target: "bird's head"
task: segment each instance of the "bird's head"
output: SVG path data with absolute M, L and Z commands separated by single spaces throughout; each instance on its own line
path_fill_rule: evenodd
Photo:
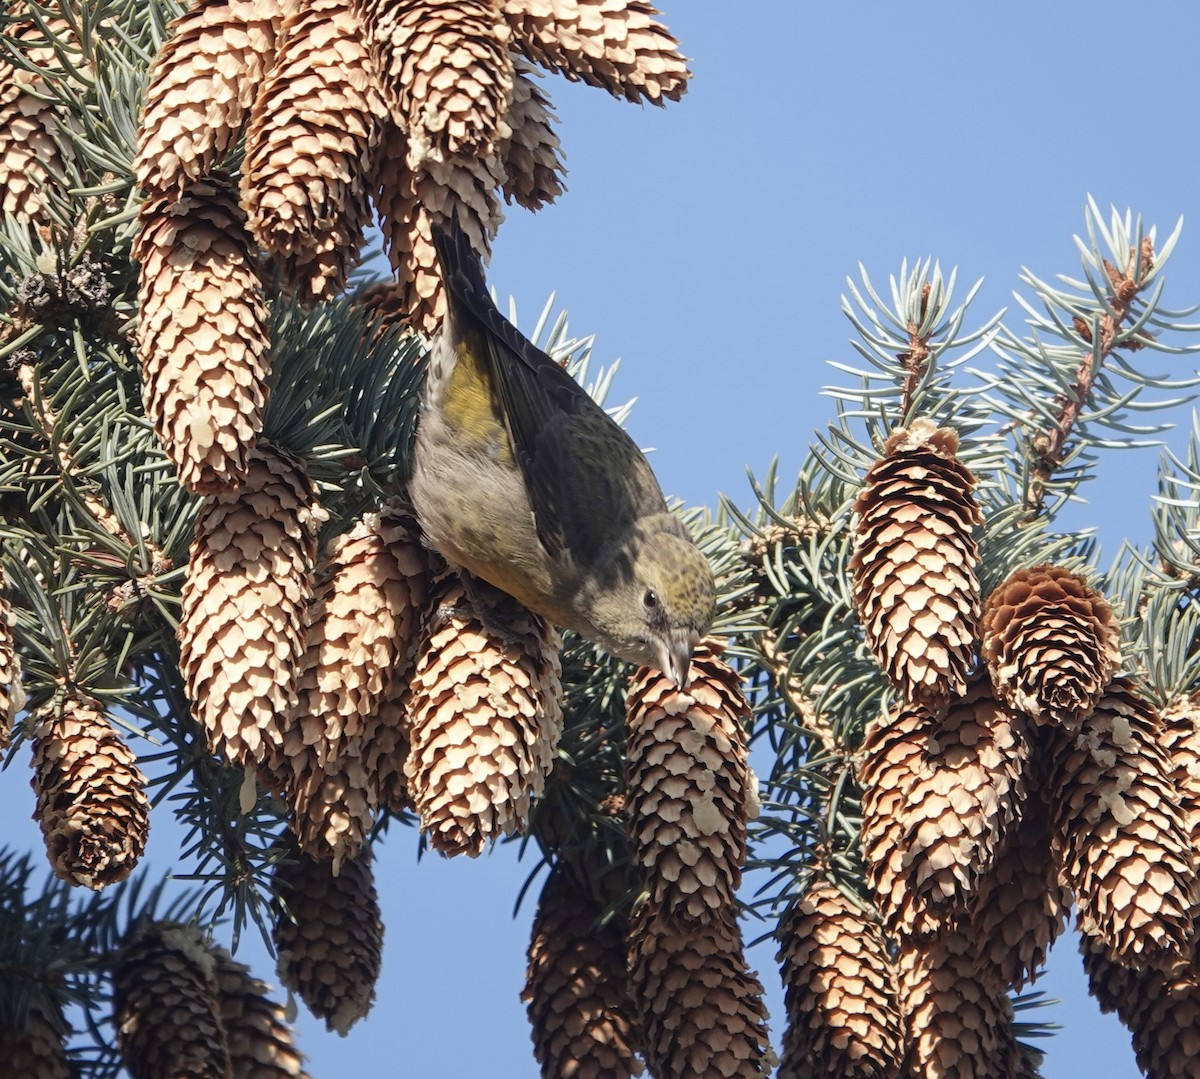
M 686 685 L 692 653 L 713 619 L 717 592 L 708 562 L 675 519 L 664 514 L 662 519 L 637 528 L 631 542 L 582 599 L 594 638 L 608 651 L 622 659 L 662 670 L 680 689 Z

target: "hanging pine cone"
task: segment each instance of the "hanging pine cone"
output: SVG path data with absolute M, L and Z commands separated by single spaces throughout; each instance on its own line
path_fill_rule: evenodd
M 553 868 L 543 889 L 533 924 L 523 998 L 527 1005 L 536 1055 L 544 1079 L 628 1079 L 640 1070 L 635 1057 L 635 1036 L 631 1002 L 626 988 L 625 947 L 622 919 L 602 920 L 605 904 L 585 892 L 560 863 Z
M 1130 1030 L 1138 1066 L 1147 1079 L 1194 1079 L 1200 1055 L 1200 990 L 1194 978 L 1176 981 L 1153 969 L 1134 970 L 1111 958 L 1104 944 L 1083 936 L 1080 943 L 1090 991 L 1097 999 L 1103 1012 L 1115 1011 L 1123 1024 Z
M 418 622 L 426 604 L 430 561 L 411 520 L 392 514 L 368 513 L 348 532 L 334 539 L 319 571 L 314 597 L 306 612 L 306 643 L 294 728 L 321 766 L 335 760 L 370 740 L 374 717 L 383 701 L 392 695 L 392 682 L 408 680 L 416 651 Z
M 897 709 L 892 715 L 871 725 L 862 744 L 858 775 L 863 791 L 862 849 L 867 863 L 867 878 L 887 927 L 894 932 L 936 932 L 948 915 L 964 911 L 981 875 L 988 871 L 998 848 L 1016 820 L 1025 791 L 1022 773 L 1030 751 L 1023 719 L 1010 714 L 996 700 L 986 677 L 976 676 L 960 699 L 956 700 L 938 717 L 919 705 Z
M 307 611 L 306 650 L 301 669 L 298 706 L 284 743 L 286 793 L 293 812 L 293 829 L 303 850 L 315 857 L 333 858 L 335 868 L 360 849 L 378 808 L 407 801 L 402 775 L 408 749 L 406 707 L 408 684 L 417 638 L 417 621 L 427 599 L 428 558 L 408 519 L 390 514 L 368 514 L 349 532 L 335 540 L 321 570 L 315 596 Z
M 273 927 L 273 938 L 278 956 L 278 972 L 283 985 L 301 998 L 314 1016 L 325 1021 L 327 1029 L 343 1035 L 372 1008 L 381 962 L 383 927 L 367 847 L 356 859 L 346 862 L 335 877 L 329 862 L 319 861 L 295 850 L 276 866 L 273 890 L 280 904 Z
M 218 1004 L 215 960 L 202 933 L 194 926 L 162 921 L 141 923 L 134 928 L 116 957 L 113 972 L 113 1020 L 124 1065 L 134 1079 L 161 1079 L 180 1076 L 189 1079 L 232 1079 L 230 1059 Z
M 60 703 L 50 702 L 38 710 L 33 729 L 33 787 L 37 797 L 36 815 L 44 837 L 47 854 L 55 874 L 73 885 L 99 889 L 127 877 L 143 854 L 149 825 L 145 781 L 135 757 L 105 716 L 98 702 L 73 694 Z
M 630 984 L 644 1039 L 644 1056 L 655 1079 L 690 1079 L 701 1074 L 743 1079 L 767 1075 L 776 1062 L 768 1042 L 761 983 L 746 965 L 739 928 L 733 911 L 725 911 L 701 923 L 679 923 L 647 902 L 634 917 L 628 935 Z
M 75 1074 L 68 1059 L 63 1037 L 67 1029 L 60 1007 L 40 993 L 31 991 L 20 1024 L 9 1008 L 0 1007 L 0 1058 L 5 1074 L 16 1079 L 70 1079 Z M 10 979 L 6 988 L 13 988 Z
M 780 963 L 788 1021 L 777 1079 L 803 1079 L 820 1076 L 829 1079 L 897 1079 L 904 1054 L 892 959 L 879 923 L 829 881 L 814 881 L 781 920 L 778 931 Z
M 269 998 L 269 986 L 252 975 L 248 967 L 238 962 L 223 947 L 213 946 L 210 950 L 214 959 L 219 1011 L 228 1046 L 233 1079 L 311 1079 L 303 1068 L 304 1056 L 295 1048 L 293 1032 L 286 1022 L 283 1007 Z
M 1120 663 L 1120 630 L 1110 603 L 1083 578 L 1060 567 L 1044 564 L 1015 572 L 988 596 L 981 619 L 982 653 L 1000 700 L 1038 723 L 1076 728 L 1093 710 Z
M 513 70 L 508 50 L 510 31 L 490 0 L 410 0 L 402 5 L 385 0 L 357 0 L 376 56 L 395 125 L 408 133 L 410 168 L 417 169 L 427 160 L 443 162 L 493 153 L 512 90 Z
M 433 586 L 411 686 L 411 747 L 406 765 L 408 788 L 431 846 L 442 853 L 478 855 L 490 841 L 525 828 L 532 798 L 540 794 L 554 761 L 562 729 L 560 640 L 552 627 L 507 596 L 477 580 L 472 588 L 488 605 L 487 621 L 502 628 L 493 634 L 471 610 L 473 600 L 456 574 L 446 571 Z
M 987 872 L 983 874 L 971 905 L 970 938 L 980 958 L 981 969 L 988 969 L 995 980 L 1020 990 L 1035 978 L 1045 961 L 1049 949 L 1062 930 L 1071 906 L 1071 892 L 1060 882 L 1056 862 L 1051 853 L 1050 820 L 1041 781 L 1030 781 L 1018 824 L 1012 828 Z
M 1148 965 L 1170 969 L 1189 957 L 1197 858 L 1179 806 L 1180 794 L 1171 781 L 1171 763 L 1161 746 L 1162 724 L 1152 705 L 1140 695 L 1130 678 L 1114 680 L 1078 735 L 1059 732 L 1053 749 L 1048 786 L 1055 848 L 1064 882 L 1074 891 L 1080 929 L 1109 948 L 1112 957 L 1131 967 Z
M 24 705 L 24 694 L 21 682 L 20 662 L 16 653 L 13 633 L 14 617 L 10 604 L 4 593 L 6 582 L 2 568 L 0 568 L 0 752 L 8 746 L 11 736 L 13 722 Z
M 366 44 L 363 27 L 350 0 L 312 0 L 286 18 L 274 67 L 258 91 L 247 132 L 242 194 L 255 240 L 281 262 L 286 280 L 306 303 L 333 297 L 345 288 L 348 270 L 356 262 L 371 215 L 369 181 L 384 111 L 372 55 Z
M 744 721 L 751 714 L 737 674 L 720 659 L 711 641 L 702 642 L 693 655 L 690 681 L 686 690 L 677 689 L 666 674 L 643 666 L 632 675 L 626 698 L 626 791 L 633 864 L 654 908 L 673 918 L 705 921 L 732 909 L 745 858 L 746 808 L 749 782 Z
M 918 938 L 900 936 L 896 961 L 899 1000 L 908 1048 L 907 1069 L 912 1076 L 964 1079 L 1011 1079 L 1028 1074 L 1012 1025 L 1012 1010 L 1003 986 L 980 977 L 976 955 L 966 934 L 951 924 L 934 936 Z
M 150 200 L 165 198 L 168 203 L 181 196 L 189 185 L 212 173 L 239 139 L 258 88 L 274 59 L 277 38 L 290 0 L 193 0 L 187 10 L 173 20 L 168 29 L 169 39 L 157 55 L 151 68 L 134 165 L 137 183 Z
M 686 90 L 690 75 L 673 36 L 653 17 L 659 13 L 652 5 L 641 0 L 501 0 L 502 9 L 513 30 L 514 44 L 531 60 L 574 81 L 579 80 L 635 103 L 644 100 L 657 105 L 665 104 L 664 99 L 678 100 Z
M 983 522 L 973 495 L 976 479 L 957 459 L 958 438 L 954 431 L 921 418 L 906 429 L 897 429 L 884 444 L 884 456 L 869 470 L 853 508 L 858 515 L 851 566 L 854 578 L 854 600 L 868 645 L 889 680 L 907 699 L 937 711 L 965 691 L 968 670 L 973 663 L 978 627 L 980 596 L 976 568 L 978 553 L 972 530 Z
M 46 99 L 47 89 L 42 78 L 12 62 L 7 55 L 0 55 L 0 218 L 24 224 L 42 219 L 47 188 L 65 190 L 64 154 L 69 152 L 69 142 L 58 137 L 57 105 Z M 58 67 L 58 62 L 53 50 L 44 44 L 45 34 L 29 14 L 25 3 L 13 3 L 8 12 L 15 21 L 5 26 L 6 43 L 19 50 L 37 67 Z M 49 28 L 61 40 L 65 26 L 62 20 L 50 19 Z
M 541 77 L 524 58 L 513 56 L 514 78 L 504 123 L 511 133 L 500 141 L 498 152 L 506 176 L 502 189 L 507 202 L 515 202 L 528 210 L 535 211 L 556 200 L 564 191 L 563 177 L 565 166 L 559 154 L 560 142 L 553 129 L 554 116 L 549 98 L 541 91 L 535 79 Z
M 179 621 L 180 663 L 195 719 L 206 730 L 211 747 L 233 765 L 256 765 L 269 777 L 281 773 L 284 732 L 297 702 L 296 673 L 304 653 L 303 612 L 312 594 L 317 528 L 327 514 L 316 504 L 314 489 L 299 459 L 262 445 L 251 453 L 245 486 L 237 491 L 207 497 L 197 519 Z
M 231 181 L 224 174 L 213 174 L 190 185 L 178 200 L 154 199 L 144 206 L 133 253 L 140 262 L 137 339 L 147 414 L 182 483 L 190 491 L 209 495 L 236 488 L 246 479 L 251 454 L 262 425 L 269 368 L 268 313 L 242 213 Z

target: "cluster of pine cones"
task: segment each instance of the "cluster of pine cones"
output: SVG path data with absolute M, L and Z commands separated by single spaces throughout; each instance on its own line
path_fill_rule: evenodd
M 862 794 L 862 850 L 878 916 L 820 877 L 783 921 L 781 954 L 790 1022 L 781 1074 L 959 1075 L 1010 1077 L 1037 1073 L 1013 1035 L 1007 992 L 1031 982 L 1075 903 L 1092 992 L 1131 1028 L 1140 1065 L 1154 1076 L 1187 1076 L 1195 1065 L 1194 1031 L 1200 1018 L 1197 862 L 1200 852 L 1200 744 L 1193 701 L 1182 701 L 1160 714 L 1130 677 L 1114 677 L 1121 664 L 1119 625 L 1109 602 L 1081 576 L 1048 563 L 1015 572 L 981 602 L 973 528 L 983 523 L 971 474 L 958 460 L 955 432 L 920 419 L 890 437 L 856 501 L 853 594 L 867 643 L 901 700 L 868 729 L 857 760 Z

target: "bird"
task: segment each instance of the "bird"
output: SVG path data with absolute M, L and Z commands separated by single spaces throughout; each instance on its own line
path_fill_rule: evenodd
M 528 340 L 499 312 L 488 291 L 479 257 L 454 218 L 432 228 L 445 294 L 445 316 L 430 346 L 426 379 L 419 402 L 408 486 L 410 501 L 427 543 L 453 565 L 503 591 L 562 629 L 576 632 L 619 659 L 660 670 L 679 689 L 687 686 L 692 653 L 713 620 L 717 594 L 710 566 L 677 516 L 670 512 L 650 464 L 635 442 L 562 366 Z

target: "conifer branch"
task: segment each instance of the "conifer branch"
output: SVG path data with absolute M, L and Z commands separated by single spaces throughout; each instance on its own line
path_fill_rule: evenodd
M 1145 284 L 1154 264 L 1153 239 L 1148 235 L 1142 239 L 1141 250 L 1131 249 L 1125 270 L 1118 270 L 1107 258 L 1102 261 L 1112 290 L 1103 313 L 1094 320 L 1098 333 L 1079 315 L 1073 317 L 1074 328 L 1090 347 L 1082 353 L 1072 383 L 1056 400 L 1057 410 L 1054 423 L 1034 436 L 1032 445 L 1035 454 L 1025 500 L 1029 520 L 1042 512 L 1049 480 L 1062 465 L 1070 452 L 1070 441 L 1081 412 L 1091 397 L 1092 390 L 1105 361 L 1118 346 L 1118 335 L 1122 325 L 1133 315 L 1133 303 Z M 1133 351 L 1145 346 L 1137 339 L 1121 343 Z

